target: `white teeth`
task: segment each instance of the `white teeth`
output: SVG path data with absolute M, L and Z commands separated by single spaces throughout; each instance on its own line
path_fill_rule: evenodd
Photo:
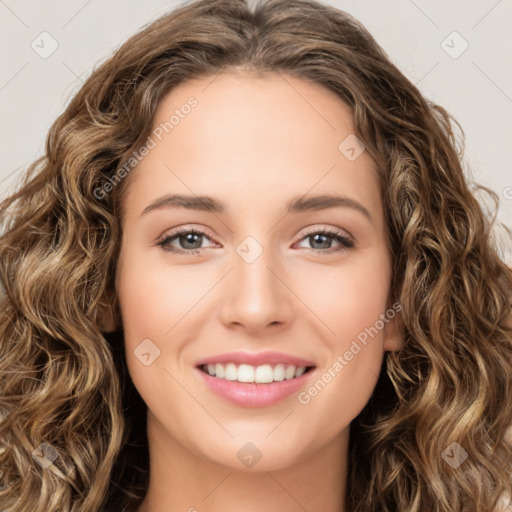
M 295 366 L 291 365 L 289 367 L 288 365 L 285 371 L 285 378 L 288 380 L 294 378 L 296 370 Z
M 295 377 L 298 377 L 302 375 L 305 371 L 305 367 L 301 367 L 296 370 Z
M 273 374 L 273 379 L 276 381 L 283 381 L 285 378 L 285 367 L 283 364 L 279 364 L 274 367 Z
M 221 364 L 205 364 L 203 367 L 210 376 L 215 376 L 218 378 L 245 383 L 269 383 L 277 381 L 289 380 L 296 377 L 299 377 L 305 373 L 307 367 L 296 367 L 293 365 L 278 364 L 273 367 L 269 364 L 260 365 L 256 367 L 251 365 L 245 364 L 237 365 L 233 363 Z
M 237 366 L 236 365 L 232 363 L 228 363 L 225 367 L 225 372 L 224 379 L 229 380 L 238 380 L 237 370 Z
M 240 382 L 254 382 L 255 380 L 255 371 L 254 367 L 246 364 L 241 364 L 238 368 L 238 374 L 237 372 L 238 379 L 236 379 Z
M 255 376 L 252 382 L 261 383 L 269 383 L 273 382 L 274 378 L 273 370 L 271 366 L 267 364 L 268 365 L 262 365 L 257 367 L 255 371 Z
M 216 373 L 212 374 L 220 378 L 224 378 L 225 374 L 224 366 L 221 364 L 216 364 L 215 367 L 215 372 Z M 211 373 L 210 375 L 212 375 Z

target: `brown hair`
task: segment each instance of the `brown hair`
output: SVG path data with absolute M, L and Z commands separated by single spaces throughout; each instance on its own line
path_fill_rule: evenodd
M 187 4 L 157 20 L 129 39 L 113 56 L 94 71 L 49 131 L 45 155 L 31 165 L 17 191 L 1 203 L 0 274 L 2 288 L 0 315 L 0 498 L 4 510 L 83 512 L 134 510 L 142 500 L 148 483 L 148 456 L 144 428 L 144 406 L 128 377 L 122 356 L 122 331 L 109 335 L 100 329 L 107 311 L 120 323 L 114 284 L 120 239 L 119 200 L 129 180 L 116 174 L 147 138 L 158 102 L 173 88 L 184 81 L 224 73 L 286 73 L 319 84 L 336 93 L 353 111 L 356 133 L 379 168 L 393 270 L 389 301 L 402 304 L 400 328 L 405 342 L 401 350 L 387 354 L 372 398 L 351 425 L 347 508 L 348 512 L 391 511 L 425 512 L 492 511 L 503 492 L 511 493 L 512 450 L 505 440 L 506 430 L 512 423 L 512 326 L 510 320 L 512 272 L 500 258 L 491 236 L 492 224 L 469 188 L 461 164 L 463 147 L 457 143 L 451 117 L 443 108 L 428 101 L 394 65 L 363 26 L 343 11 L 308 0 L 266 0 L 250 8 L 245 0 L 204 0 Z M 30 453 L 44 442 L 50 444 L 57 458 L 46 470 L 35 463 Z M 456 470 L 446 463 L 441 454 L 456 441 L 469 455 Z M 113 192 L 104 194 L 106 179 Z M 485 189 L 497 203 L 497 194 Z

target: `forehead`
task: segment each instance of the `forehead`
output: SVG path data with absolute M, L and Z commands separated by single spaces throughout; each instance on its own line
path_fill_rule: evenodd
M 169 192 L 217 196 L 230 203 L 248 208 L 254 202 L 286 202 L 290 197 L 309 193 L 345 193 L 373 208 L 379 207 L 379 186 L 374 162 L 364 150 L 358 158 L 350 160 L 344 152 L 355 138 L 352 110 L 331 91 L 317 84 L 282 73 L 274 73 L 262 76 L 223 74 L 183 83 L 162 99 L 154 116 L 151 135 L 155 145 L 140 162 L 131 176 L 127 194 L 128 203 L 137 203 L 138 210 L 148 201 L 160 194 Z
M 153 121 L 153 129 L 164 127 L 173 116 L 172 137 L 176 143 L 194 139 L 202 139 L 202 153 L 229 146 L 231 155 L 243 152 L 257 153 L 260 159 L 266 155 L 260 149 L 277 149 L 298 154 L 313 148 L 316 158 L 319 151 L 337 152 L 340 135 L 354 133 L 353 116 L 349 107 L 331 91 L 315 83 L 281 73 L 271 73 L 261 76 L 228 73 L 184 83 L 173 90 L 160 102 Z M 193 109 L 185 108 L 191 97 L 198 103 Z M 178 117 L 180 110 L 186 110 L 190 113 Z

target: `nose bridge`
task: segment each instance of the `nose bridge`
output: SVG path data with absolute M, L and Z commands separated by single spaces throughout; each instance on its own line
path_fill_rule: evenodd
M 284 285 L 278 277 L 281 266 L 278 262 L 277 255 L 270 247 L 264 247 L 253 237 L 249 236 L 236 247 L 233 256 L 233 264 L 234 268 L 225 284 L 227 288 L 223 294 L 222 315 L 224 322 L 242 324 L 251 329 L 257 329 L 276 322 L 280 323 L 288 321 L 291 310 L 290 297 Z

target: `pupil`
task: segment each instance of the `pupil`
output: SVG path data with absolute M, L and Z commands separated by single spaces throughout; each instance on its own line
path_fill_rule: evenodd
M 317 234 L 313 235 L 314 244 L 315 243 L 317 242 L 321 244 L 322 244 L 322 238 L 323 240 L 324 247 L 320 247 L 323 248 L 329 248 L 328 245 L 329 245 L 326 240 L 327 239 L 326 235 L 320 234 Z
M 182 240 L 184 237 L 185 241 L 185 244 L 183 245 L 187 248 L 193 248 L 191 249 L 198 248 L 202 245 L 200 243 L 198 247 L 188 247 L 187 244 L 189 243 L 194 244 L 194 239 L 194 238 L 198 238 L 202 235 L 200 235 L 193 233 L 188 233 L 190 234 L 182 235 Z M 197 242 L 197 240 L 195 240 L 196 244 Z

